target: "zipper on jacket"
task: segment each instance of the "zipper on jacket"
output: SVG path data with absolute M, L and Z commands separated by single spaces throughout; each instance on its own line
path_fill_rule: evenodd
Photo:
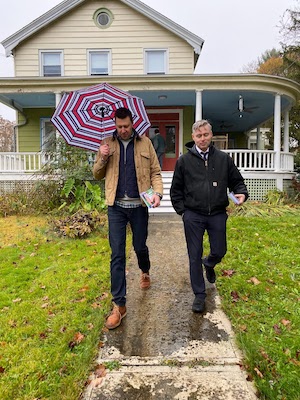
M 210 195 L 210 189 L 211 191 L 209 183 L 208 168 L 208 159 L 207 159 L 205 160 L 204 160 L 206 171 L 208 186 L 208 215 L 212 214 L 211 213 Z

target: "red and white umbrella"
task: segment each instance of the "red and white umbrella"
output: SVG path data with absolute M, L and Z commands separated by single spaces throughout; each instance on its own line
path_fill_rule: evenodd
M 69 145 L 71 145 L 93 151 L 97 151 L 102 140 L 107 137 L 111 136 L 115 130 L 114 114 L 116 110 L 122 107 L 128 108 L 131 112 L 133 117 L 133 127 L 141 136 L 151 125 L 146 112 L 143 100 L 107 83 L 101 83 L 101 84 L 67 93 L 63 95 L 51 119 L 51 121 Z

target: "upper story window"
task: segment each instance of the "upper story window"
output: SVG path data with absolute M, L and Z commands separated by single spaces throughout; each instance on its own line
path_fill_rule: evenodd
M 94 14 L 94 21 L 98 27 L 103 28 L 107 28 L 112 24 L 113 20 L 113 15 L 108 9 L 104 8 L 99 8 Z
M 89 70 L 89 75 L 107 75 L 111 74 L 111 51 L 109 50 L 90 50 L 89 52 L 88 50 Z
M 63 51 L 53 50 L 46 51 L 40 51 L 40 75 L 43 76 L 47 77 L 56 76 L 62 76 L 63 74 Z
M 148 74 L 167 74 L 168 66 L 168 54 L 167 50 L 163 49 L 148 49 L 150 50 L 145 50 L 144 55 L 144 59 L 145 73 Z

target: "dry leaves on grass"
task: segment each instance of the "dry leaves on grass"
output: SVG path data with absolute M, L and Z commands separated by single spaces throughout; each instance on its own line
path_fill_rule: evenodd
M 222 270 L 222 276 L 224 276 L 229 277 L 229 278 L 233 276 L 233 275 L 236 271 L 232 269 L 228 269 L 230 270 Z
M 262 282 L 260 281 L 255 277 L 251 277 L 250 280 L 246 281 L 249 283 L 253 283 L 254 285 L 258 285 Z
M 82 333 L 78 332 L 74 335 L 74 336 L 72 341 L 68 343 L 70 344 L 68 345 L 70 349 L 72 349 L 77 345 L 78 345 L 82 342 L 85 337 Z

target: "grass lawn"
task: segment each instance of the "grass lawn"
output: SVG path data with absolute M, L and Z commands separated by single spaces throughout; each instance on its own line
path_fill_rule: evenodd
M 86 240 L 82 239 L 75 240 L 60 238 L 51 232 L 45 218 L 25 217 L 9 217 L 1 220 L 0 245 L 0 355 L 0 386 L 1 400 L 65 399 L 72 400 L 77 399 L 83 389 L 96 354 L 105 316 L 110 307 L 109 288 L 109 265 L 110 251 L 106 235 L 95 235 Z
M 106 232 L 95 234 L 86 239 L 65 239 L 57 237 L 49 228 L 46 218 L 30 217 L 9 217 L 0 219 L 1 228 L 0 235 L 0 386 L 1 400 L 77 400 L 83 390 L 97 352 L 105 316 L 110 306 L 109 285 L 109 261 L 110 253 Z M 254 380 L 263 400 L 298 400 L 300 391 L 299 375 L 300 359 L 300 341 L 299 337 L 300 317 L 299 309 L 300 297 L 299 279 L 300 271 L 300 211 L 298 215 L 289 215 L 257 217 L 231 216 L 228 221 L 228 252 L 221 265 L 217 267 L 217 287 L 221 296 L 224 309 L 233 324 L 239 344 L 243 351 L 250 379 Z
M 290 215 L 275 217 L 230 217 L 228 221 L 228 252 L 222 264 L 217 268 L 218 274 L 217 287 L 222 299 L 223 308 L 230 319 L 236 333 L 238 342 L 245 355 L 245 363 L 249 372 L 249 379 L 254 379 L 263 399 L 274 400 L 295 400 L 300 399 L 300 256 L 299 248 L 300 242 L 300 210 L 298 216 Z

